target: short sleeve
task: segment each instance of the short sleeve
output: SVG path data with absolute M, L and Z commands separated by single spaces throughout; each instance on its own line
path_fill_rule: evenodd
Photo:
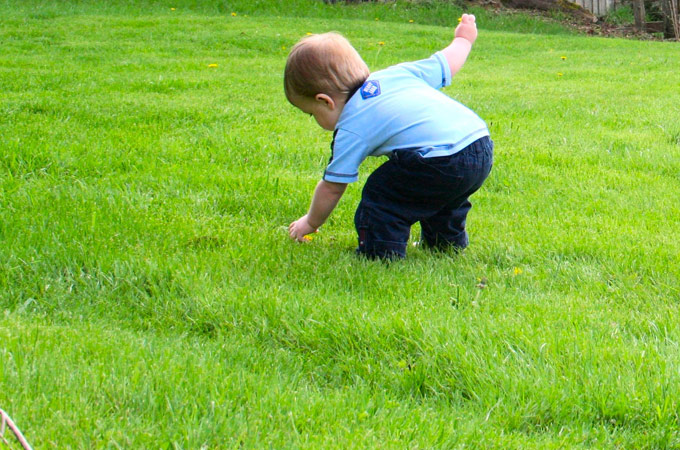
M 325 171 L 323 178 L 325 181 L 339 183 L 351 183 L 358 180 L 358 169 L 360 165 L 367 156 L 367 151 L 364 139 L 354 133 L 341 129 L 337 129 L 332 144 L 332 155 L 331 160 Z
M 445 57 L 441 52 L 438 52 L 427 59 L 399 64 L 400 65 L 396 66 L 407 70 L 417 77 L 423 79 L 427 84 L 436 89 L 440 89 L 451 84 L 451 74 L 449 65 Z

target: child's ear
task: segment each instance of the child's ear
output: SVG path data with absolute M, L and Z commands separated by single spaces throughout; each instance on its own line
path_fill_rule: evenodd
M 331 110 L 334 110 L 336 106 L 335 102 L 332 97 L 326 94 L 325 94 L 320 93 L 315 95 L 315 100 L 324 104 Z

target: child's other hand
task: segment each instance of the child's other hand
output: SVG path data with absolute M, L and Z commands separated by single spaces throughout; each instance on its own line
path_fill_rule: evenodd
M 475 16 L 470 14 L 463 14 L 460 23 L 457 27 L 455 31 L 455 38 L 461 37 L 466 39 L 472 44 L 474 43 L 477 37 L 477 29 L 475 20 Z
M 310 240 L 304 236 L 313 233 L 317 231 L 317 229 L 310 226 L 307 219 L 307 214 L 289 225 L 289 234 L 290 238 L 299 242 L 305 242 Z

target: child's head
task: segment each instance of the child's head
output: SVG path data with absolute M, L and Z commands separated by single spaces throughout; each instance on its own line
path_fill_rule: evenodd
M 325 94 L 337 99 L 345 100 L 347 95 L 362 85 L 369 76 L 369 68 L 346 38 L 337 33 L 325 33 L 305 37 L 293 47 L 288 57 L 284 74 L 284 88 L 287 99 L 294 105 L 298 106 L 301 101 L 312 99 L 318 94 Z

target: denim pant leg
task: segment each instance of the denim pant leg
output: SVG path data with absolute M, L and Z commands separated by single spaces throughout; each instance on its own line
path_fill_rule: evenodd
M 493 162 L 493 143 L 490 138 L 482 138 L 460 152 L 452 156 L 450 163 L 462 178 L 458 190 L 453 192 L 451 197 L 437 213 L 420 221 L 422 230 L 421 238 L 424 244 L 432 248 L 443 249 L 450 247 L 464 249 L 469 243 L 467 232 L 465 228 L 467 215 L 472 206 L 469 197 L 477 191 L 489 175 Z
M 379 167 L 368 179 L 362 193 L 362 198 L 355 215 L 355 224 L 359 239 L 358 253 L 373 258 L 399 258 L 405 256 L 411 226 L 419 220 L 423 226 L 425 243 L 441 247 L 451 245 L 463 247 L 468 244 L 465 229 L 465 220 L 470 207 L 468 197 L 479 188 L 490 172 L 492 161 L 492 141 L 488 138 L 482 138 L 454 155 L 445 157 L 425 158 L 414 149 L 394 151 L 392 158 Z
M 410 234 L 410 229 L 414 221 L 403 209 L 401 196 L 394 190 L 394 186 L 404 175 L 394 159 L 390 159 L 370 175 L 362 191 L 362 197 L 355 214 L 355 225 L 358 235 L 358 244 L 357 253 L 370 258 L 397 259 L 405 257 L 407 244 Z
M 442 250 L 451 247 L 462 250 L 468 246 L 469 242 L 468 234 L 465 228 L 467 215 L 472 206 L 466 196 L 464 200 L 458 207 L 451 210 L 442 210 L 435 215 L 426 219 L 421 220 L 421 244 L 426 247 Z

